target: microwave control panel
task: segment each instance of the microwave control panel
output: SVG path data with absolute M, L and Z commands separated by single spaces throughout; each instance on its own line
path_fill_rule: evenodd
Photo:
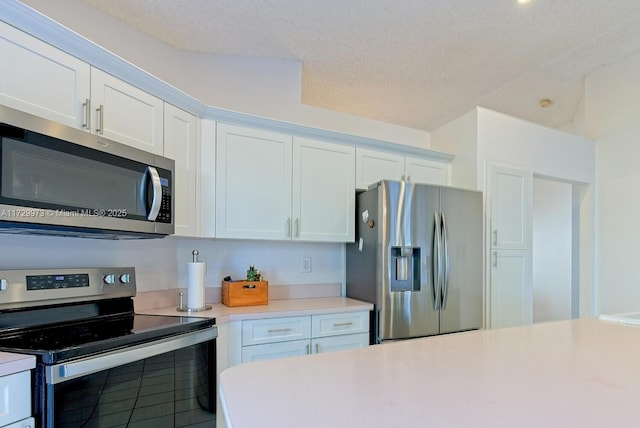
M 169 180 L 163 177 L 161 179 L 162 191 L 161 204 L 160 209 L 155 221 L 163 223 L 171 223 L 171 213 L 172 199 L 171 188 Z

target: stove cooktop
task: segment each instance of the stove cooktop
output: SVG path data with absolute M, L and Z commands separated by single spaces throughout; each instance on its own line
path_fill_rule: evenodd
M 5 333 L 0 339 L 0 350 L 4 351 L 35 355 L 39 361 L 45 364 L 53 364 L 98 353 L 111 351 L 176 335 L 207 328 L 215 324 L 215 320 L 202 318 L 179 316 L 136 315 L 90 319 L 61 325 L 43 326 L 17 331 L 12 334 Z

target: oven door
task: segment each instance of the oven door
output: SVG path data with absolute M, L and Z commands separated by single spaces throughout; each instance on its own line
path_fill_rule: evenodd
M 165 427 L 187 427 L 205 423 L 215 426 L 216 378 L 215 339 L 217 335 L 217 327 L 213 326 L 207 329 L 185 334 L 50 366 L 44 366 L 41 386 L 36 385 L 42 406 L 37 413 L 44 427 Z

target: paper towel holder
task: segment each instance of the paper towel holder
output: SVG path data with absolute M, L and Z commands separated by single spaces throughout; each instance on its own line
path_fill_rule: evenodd
M 197 312 L 212 309 L 212 305 L 206 305 L 201 307 L 195 308 L 184 307 L 183 299 L 184 295 L 183 291 L 178 292 L 179 298 L 179 306 L 177 307 L 177 311 L 182 312 Z M 198 254 L 199 254 L 198 250 L 192 250 L 192 260 L 194 263 L 198 263 Z

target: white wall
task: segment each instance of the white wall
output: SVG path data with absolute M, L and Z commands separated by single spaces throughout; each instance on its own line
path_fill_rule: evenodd
M 199 249 L 199 258 L 207 264 L 206 287 L 220 287 L 221 279 L 228 275 L 235 279 L 245 278 L 249 264 L 254 264 L 272 285 L 327 284 L 344 283 L 344 244 L 296 243 L 265 241 L 219 240 L 172 237 L 150 240 L 130 240 L 116 241 L 93 239 L 7 235 L 0 235 L 0 245 L 3 249 L 0 259 L 0 269 L 61 268 L 71 268 L 121 266 L 135 266 L 137 275 L 139 291 L 161 290 L 186 287 L 186 267 L 191 258 L 192 249 Z M 301 273 L 302 257 L 312 257 L 312 273 Z
M 78 0 L 22 0 L 26 4 L 74 31 L 210 106 L 282 121 L 426 149 L 430 148 L 430 134 L 425 131 L 400 126 L 301 104 L 302 67 L 300 61 L 215 55 L 181 51 L 159 42 L 142 33 L 128 27 L 117 20 Z M 211 23 L 215 26 L 215 16 Z
M 617 313 L 640 310 L 640 223 L 639 219 L 640 205 L 640 55 L 637 55 L 591 74 L 585 81 L 586 94 L 585 101 L 585 121 L 588 125 L 588 135 L 596 140 L 597 159 L 596 168 L 597 178 L 597 216 L 598 220 L 597 237 L 596 273 L 599 301 L 598 310 L 602 313 Z
M 595 146 L 593 142 L 577 136 L 545 127 L 484 108 L 478 107 L 478 140 L 479 150 L 478 156 L 480 164 L 486 161 L 517 166 L 532 170 L 533 174 L 582 183 L 595 183 Z M 484 172 L 481 167 L 478 173 L 478 180 L 484 184 Z
M 477 178 L 478 172 L 478 145 L 477 110 L 475 109 L 466 114 L 444 125 L 431 133 L 431 141 L 432 149 L 454 154 L 456 154 L 452 162 L 451 173 L 451 185 L 459 187 L 484 190 L 478 186 Z
M 533 268 L 533 322 L 553 321 L 570 319 L 572 315 L 572 214 L 572 202 L 573 192 L 571 184 L 534 177 L 533 184 L 533 240 L 532 244 Z

